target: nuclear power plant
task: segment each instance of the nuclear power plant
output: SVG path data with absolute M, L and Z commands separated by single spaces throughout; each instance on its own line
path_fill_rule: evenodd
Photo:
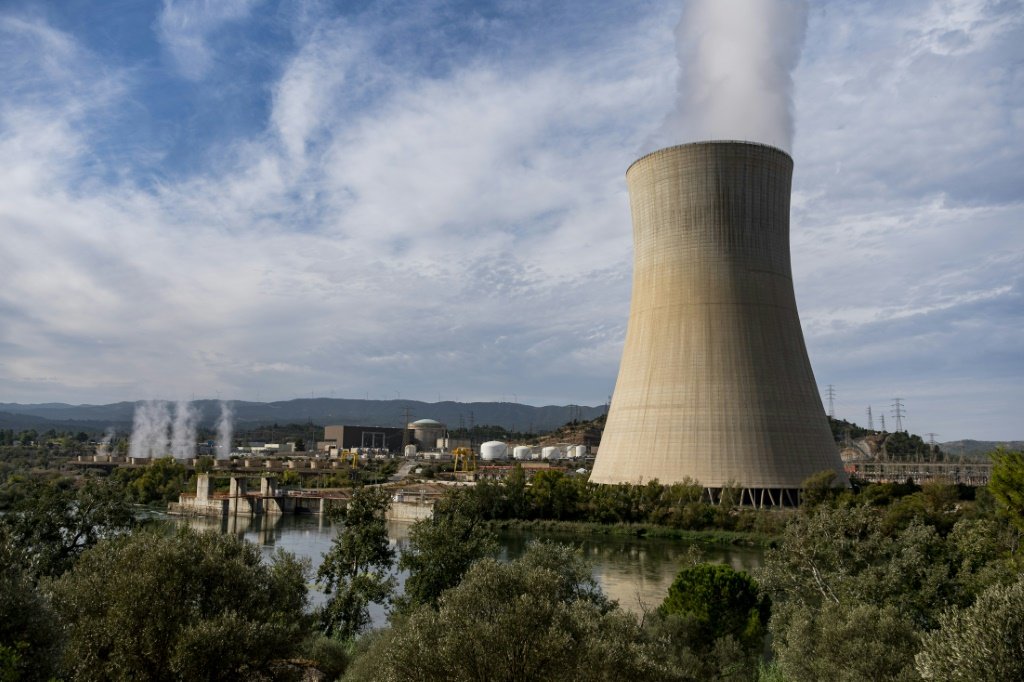
M 846 480 L 809 362 L 795 302 L 789 248 L 789 215 L 793 159 L 772 146 L 748 142 L 716 141 L 680 145 L 653 152 L 633 162 L 626 174 L 631 208 L 635 252 L 631 309 L 622 359 L 606 425 L 590 480 L 597 483 L 698 482 L 714 500 L 724 488 L 740 488 L 744 503 L 758 505 L 796 504 L 802 482 L 810 475 L 830 468 Z

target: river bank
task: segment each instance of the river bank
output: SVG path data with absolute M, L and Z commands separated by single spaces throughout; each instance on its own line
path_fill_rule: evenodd
M 579 521 L 537 520 L 497 520 L 484 522 L 494 533 L 519 532 L 579 538 L 602 536 L 629 538 L 654 538 L 680 541 L 701 546 L 719 546 L 752 547 L 764 549 L 774 546 L 778 536 L 751 531 L 733 531 L 717 529 L 692 530 L 654 524 L 636 523 L 623 523 L 607 524 Z

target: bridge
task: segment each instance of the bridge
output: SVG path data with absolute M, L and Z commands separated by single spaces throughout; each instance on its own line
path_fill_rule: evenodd
M 197 475 L 196 493 L 180 493 L 178 502 L 169 504 L 168 513 L 189 516 L 228 517 L 252 517 L 265 514 L 325 514 L 332 508 L 345 506 L 352 495 L 352 489 L 281 489 L 275 476 L 259 476 L 260 486 L 258 491 L 248 489 L 249 478 L 241 475 L 219 473 L 229 478 L 228 492 L 214 491 L 213 478 L 219 474 L 204 473 Z M 402 485 L 392 482 L 387 485 L 392 492 L 392 502 L 387 514 L 388 520 L 413 521 L 432 516 L 434 503 L 445 493 L 447 486 L 436 484 Z

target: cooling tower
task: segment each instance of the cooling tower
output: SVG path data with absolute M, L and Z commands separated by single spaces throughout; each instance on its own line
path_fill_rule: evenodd
M 809 475 L 829 468 L 846 480 L 811 369 L 796 308 L 789 252 L 789 218 L 792 158 L 772 146 L 739 142 L 703 142 L 666 148 L 640 158 L 626 172 L 632 214 L 635 255 L 631 306 L 624 351 L 605 429 L 590 480 L 597 483 L 678 482 L 691 478 L 714 495 L 725 486 L 743 489 L 746 503 L 775 504 L 795 501 L 795 492 Z

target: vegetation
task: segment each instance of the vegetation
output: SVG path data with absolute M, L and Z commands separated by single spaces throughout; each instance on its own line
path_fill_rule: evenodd
M 103 479 L 89 479 L 78 489 L 68 485 L 54 484 L 28 479 L 19 483 L 14 500 L 6 513 L 0 517 L 0 532 L 11 556 L 16 557 L 16 563 L 33 579 L 58 576 L 68 569 L 81 554 L 104 538 L 112 538 L 125 533 L 134 526 L 134 511 L 124 497 L 124 491 L 114 483 Z
M 717 640 L 731 636 L 748 651 L 759 652 L 770 615 L 770 602 L 751 577 L 724 565 L 699 564 L 681 569 L 669 589 L 667 597 L 658 610 L 660 615 L 667 617 L 675 616 L 689 620 L 694 633 L 692 639 L 709 651 Z
M 323 607 L 311 612 L 307 598 L 308 565 L 283 552 L 266 559 L 258 548 L 235 537 L 184 530 L 172 535 L 136 526 L 131 501 L 169 494 L 180 481 L 172 461 L 127 476 L 87 477 L 76 482 L 25 471 L 10 472 L 3 486 L 7 509 L 0 522 L 0 680 L 97 679 L 298 679 L 306 666 L 348 680 L 707 680 L 795 682 L 806 680 L 998 680 L 1024 677 L 1024 598 L 1021 452 L 998 452 L 992 485 L 977 490 L 939 483 L 901 483 L 835 488 L 828 474 L 807 479 L 804 508 L 786 511 L 738 509 L 729 490 L 719 506 L 705 503 L 698 485 L 591 486 L 580 478 L 551 470 L 529 481 L 520 469 L 503 482 L 456 489 L 439 503 L 434 518 L 415 524 L 398 566 L 409 573 L 404 596 L 394 599 L 394 557 L 383 516 L 390 494 L 379 487 L 357 487 L 316 578 L 328 595 Z M 762 568 L 751 576 L 689 557 L 659 607 L 638 618 L 604 596 L 579 553 L 564 545 L 538 542 L 512 563 L 495 560 L 494 525 L 639 533 L 712 533 L 719 537 L 773 537 Z M 371 603 L 392 605 L 388 627 L 367 633 Z
M 988 487 L 994 497 L 997 501 L 1004 516 L 1009 519 L 1018 530 L 1024 532 L 1024 451 L 1009 451 L 998 449 L 990 456 L 994 463 L 991 481 Z
M 408 609 L 422 605 L 435 606 L 443 592 L 458 585 L 473 563 L 497 552 L 497 544 L 492 534 L 486 530 L 475 504 L 475 499 L 465 491 L 456 489 L 436 505 L 433 517 L 413 523 L 409 533 L 409 545 L 402 553 L 397 567 L 408 572 L 399 608 Z
M 361 488 L 356 490 L 346 507 L 332 510 L 332 520 L 341 520 L 344 525 L 333 540 L 331 549 L 326 553 L 317 575 L 317 581 L 328 596 L 327 602 L 319 611 L 318 618 L 324 634 L 347 641 L 367 628 L 370 622 L 369 603 L 388 603 L 395 586 L 395 579 L 389 574 L 396 554 L 389 544 L 384 515 L 390 503 L 390 493 L 382 488 Z
M 568 474 L 558 470 L 545 470 L 536 474 L 528 484 L 522 470 L 517 466 L 505 481 L 481 481 L 470 490 L 483 517 L 495 521 L 521 520 L 568 521 L 601 524 L 642 524 L 694 531 L 703 530 L 754 532 L 769 536 L 779 534 L 789 515 L 785 512 L 759 512 L 755 510 L 739 508 L 729 500 L 738 501 L 738 492 L 725 491 L 723 504 L 714 505 L 704 499 L 702 487 L 694 482 L 664 485 L 654 481 L 641 485 L 601 485 L 589 483 L 585 478 Z
M 115 470 L 114 478 L 126 485 L 131 501 L 140 504 L 153 504 L 177 501 L 179 494 L 187 488 L 189 474 L 185 465 L 170 456 L 152 460 L 148 466 L 137 468 L 122 467 Z
M 916 657 L 917 670 L 925 680 L 962 681 L 994 681 L 1024 679 L 1024 578 L 1019 578 L 1013 585 L 993 585 L 981 594 L 973 605 L 965 609 L 950 609 L 941 616 L 938 629 L 924 635 L 920 653 Z
M 637 621 L 608 602 L 599 591 L 587 565 L 568 547 L 540 543 L 532 545 L 523 557 L 509 564 L 486 558 L 474 564 L 457 586 L 443 594 L 436 609 L 424 604 L 375 639 L 367 651 L 356 661 L 346 680 L 491 680 L 495 681 L 657 679 L 663 671 L 650 647 L 642 642 Z
M 142 532 L 102 543 L 84 555 L 74 568 L 52 585 L 53 605 L 61 615 L 67 635 L 61 668 L 78 680 L 132 679 L 136 680 L 233 679 L 267 670 L 272 660 L 287 657 L 298 647 L 307 632 L 305 576 L 309 566 L 286 553 L 277 553 L 269 563 L 263 563 L 259 548 L 233 536 L 196 532 L 186 528 L 169 537 L 159 532 Z

